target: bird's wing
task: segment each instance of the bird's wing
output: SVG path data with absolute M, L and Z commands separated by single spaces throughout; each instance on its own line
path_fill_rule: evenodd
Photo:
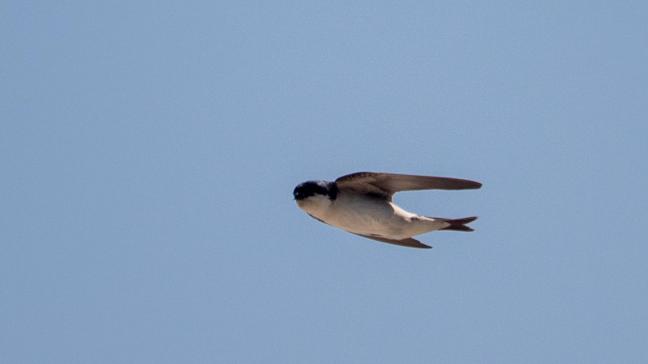
M 400 191 L 411 190 L 437 189 L 448 190 L 477 189 L 481 187 L 481 183 L 469 180 L 444 177 L 424 176 L 371 172 L 358 172 L 340 177 L 335 181 L 338 188 L 352 190 L 356 192 L 370 194 L 377 194 L 389 198 L 395 193 Z
M 405 239 L 399 240 L 389 239 L 381 237 L 366 235 L 353 233 L 354 234 L 366 238 L 386 243 L 398 245 L 407 247 L 428 249 L 432 247 L 424 244 L 417 240 L 410 237 Z

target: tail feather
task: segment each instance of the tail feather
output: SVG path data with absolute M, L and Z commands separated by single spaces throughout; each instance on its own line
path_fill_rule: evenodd
M 453 219 L 435 218 L 446 222 L 450 224 L 449 226 L 439 230 L 460 231 L 468 232 L 475 231 L 471 227 L 467 226 L 467 224 L 476 220 L 477 219 L 476 215 L 475 216 L 457 219 Z

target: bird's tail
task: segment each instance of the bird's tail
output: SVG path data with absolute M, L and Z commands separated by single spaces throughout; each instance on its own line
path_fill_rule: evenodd
M 475 231 L 471 227 L 467 226 L 467 224 L 476 220 L 477 219 L 476 215 L 475 216 L 457 219 L 453 219 L 435 218 L 436 219 L 441 220 L 450 224 L 450 225 L 444 228 L 439 230 L 461 231 L 468 232 Z

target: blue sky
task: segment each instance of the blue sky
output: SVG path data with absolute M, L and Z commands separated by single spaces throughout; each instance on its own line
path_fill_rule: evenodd
M 5 1 L 0 7 L 0 241 L 0 359 L 7 363 L 556 363 L 644 363 L 648 361 L 648 245 L 644 236 L 647 217 L 648 156 L 648 5 L 640 1 L 252 2 L 86 2 Z M 421 214 L 451 217 L 479 215 L 474 234 L 439 232 L 421 236 L 434 250 L 407 249 L 369 241 L 315 222 L 296 208 L 290 192 L 297 183 L 310 179 L 327 179 L 362 170 L 453 176 L 483 181 L 479 191 L 402 193 L 396 202 Z

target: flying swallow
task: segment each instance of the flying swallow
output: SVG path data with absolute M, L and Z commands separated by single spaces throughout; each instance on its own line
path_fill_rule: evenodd
M 294 189 L 293 194 L 298 206 L 309 215 L 319 221 L 339 228 L 363 237 L 387 243 L 416 248 L 431 248 L 412 237 L 424 233 L 439 230 L 462 231 L 474 231 L 467 224 L 477 219 L 476 216 L 456 219 L 423 216 L 409 212 L 395 204 L 392 200 L 393 195 L 400 191 L 433 189 L 450 190 L 477 189 L 481 187 L 481 183 L 469 180 L 444 177 L 422 176 L 387 173 L 359 172 L 340 177 L 333 181 L 314 180 L 301 183 Z

